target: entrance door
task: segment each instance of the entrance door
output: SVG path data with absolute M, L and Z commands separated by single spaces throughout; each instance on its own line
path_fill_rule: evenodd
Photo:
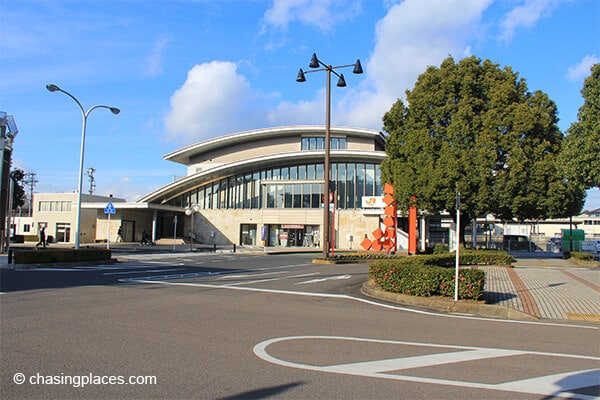
M 256 238 L 257 224 L 240 224 L 240 245 L 256 246 Z
M 70 239 L 70 224 L 68 223 L 57 223 L 56 228 L 56 242 L 59 243 L 69 243 Z
M 135 235 L 135 221 L 127 220 L 122 220 L 121 226 L 122 228 L 122 238 L 124 242 L 134 242 L 135 240 L 134 233 Z

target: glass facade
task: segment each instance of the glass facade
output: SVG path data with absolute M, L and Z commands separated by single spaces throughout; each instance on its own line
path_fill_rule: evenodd
M 183 207 L 198 203 L 201 209 L 244 209 L 277 208 L 321 208 L 324 185 L 324 163 L 308 163 L 302 164 L 264 169 L 225 178 L 207 184 L 187 192 L 172 200 L 167 204 Z M 352 209 L 361 207 L 361 197 L 366 196 L 377 196 L 382 194 L 380 165 L 373 163 L 351 163 L 332 163 L 330 170 L 331 188 L 336 192 L 337 209 Z

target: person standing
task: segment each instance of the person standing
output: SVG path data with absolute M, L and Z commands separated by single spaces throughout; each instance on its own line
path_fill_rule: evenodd
M 122 235 L 122 226 L 119 226 L 117 233 L 117 234 L 116 242 L 118 243 L 119 242 L 123 242 Z
M 38 249 L 40 244 L 43 245 L 43 248 L 46 248 L 46 243 L 45 226 L 41 226 L 40 231 L 39 229 L 38 236 L 39 240 L 37 244 L 36 245 L 36 249 Z

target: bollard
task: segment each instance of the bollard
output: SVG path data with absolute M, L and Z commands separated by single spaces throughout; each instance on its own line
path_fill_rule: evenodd
M 9 265 L 12 264 L 13 256 L 13 251 L 10 247 L 8 250 L 8 258 L 7 262 Z
M 233 247 L 233 251 L 235 254 L 236 250 L 236 245 L 234 242 Z
M 213 244 L 213 252 L 216 252 L 216 244 Z

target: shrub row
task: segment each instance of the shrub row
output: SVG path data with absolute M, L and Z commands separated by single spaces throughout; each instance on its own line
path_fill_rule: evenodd
M 369 275 L 381 289 L 391 292 L 423 297 L 434 296 L 454 297 L 455 282 L 454 277 L 454 269 L 445 267 L 430 263 L 431 258 L 426 256 L 417 256 L 394 260 L 383 260 L 374 262 L 369 268 Z M 480 300 L 483 296 L 485 281 L 485 272 L 477 269 L 459 269 L 459 299 Z
M 565 256 L 568 258 L 572 257 L 573 258 L 580 260 L 587 261 L 593 261 L 595 257 L 593 253 L 583 252 L 574 251 L 570 252 L 565 252 Z
M 460 265 L 499 265 L 510 266 L 514 260 L 512 256 L 505 251 L 491 250 L 470 250 L 462 249 L 459 254 L 459 261 Z M 399 255 L 384 253 L 362 252 L 360 253 L 342 253 L 328 258 L 329 261 L 344 262 L 393 259 L 392 260 L 407 258 L 405 254 Z M 407 257 L 416 263 L 441 266 L 442 267 L 455 266 L 455 252 L 446 252 L 440 253 Z
M 93 261 L 102 260 L 110 260 L 112 255 L 111 250 L 107 249 L 47 249 L 43 250 L 32 250 L 14 251 L 14 263 L 19 264 L 43 263 L 66 262 Z

